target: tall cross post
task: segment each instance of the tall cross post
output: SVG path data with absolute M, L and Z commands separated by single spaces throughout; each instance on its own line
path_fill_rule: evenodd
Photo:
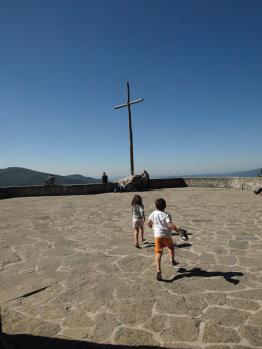
M 115 107 L 114 109 L 119 109 L 125 107 L 129 108 L 128 109 L 128 118 L 129 132 L 130 150 L 130 163 L 131 175 L 134 175 L 134 165 L 133 146 L 133 139 L 132 124 L 131 109 L 131 105 L 134 104 L 138 103 L 143 101 L 143 98 L 137 100 L 131 101 L 130 100 L 130 93 L 129 82 L 127 82 L 127 103 L 116 106 Z

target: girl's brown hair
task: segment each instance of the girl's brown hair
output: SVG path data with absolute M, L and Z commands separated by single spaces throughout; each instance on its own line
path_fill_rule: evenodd
M 134 195 L 133 200 L 132 198 L 131 206 L 138 205 L 143 206 L 143 204 L 142 199 L 140 195 Z

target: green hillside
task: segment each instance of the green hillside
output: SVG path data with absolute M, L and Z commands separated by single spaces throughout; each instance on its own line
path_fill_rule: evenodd
M 5 169 L 0 169 L 0 187 L 15 186 L 24 186 L 39 185 L 43 185 L 45 181 L 49 174 L 47 173 L 41 172 L 19 167 L 9 167 Z M 64 185 L 77 184 L 84 184 L 99 183 L 100 180 L 89 177 L 85 177 L 80 175 L 64 176 L 60 176 L 54 174 L 56 179 L 56 184 Z

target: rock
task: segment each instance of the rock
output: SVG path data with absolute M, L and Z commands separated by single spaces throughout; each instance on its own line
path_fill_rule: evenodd
M 139 175 L 133 175 L 135 176 L 130 176 L 120 179 L 118 183 L 125 189 L 123 190 L 127 192 L 138 191 L 143 190 L 143 186 L 142 177 Z

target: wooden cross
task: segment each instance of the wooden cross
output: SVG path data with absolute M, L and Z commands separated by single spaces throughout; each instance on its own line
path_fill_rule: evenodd
M 133 147 L 133 139 L 132 126 L 131 109 L 131 105 L 134 104 L 138 103 L 143 101 L 143 99 L 144 98 L 133 101 L 130 101 L 130 95 L 129 82 L 127 82 L 127 103 L 116 106 L 114 109 L 120 109 L 118 108 L 128 107 L 128 112 L 129 130 L 130 149 L 130 161 L 131 175 L 134 175 L 134 166 Z

